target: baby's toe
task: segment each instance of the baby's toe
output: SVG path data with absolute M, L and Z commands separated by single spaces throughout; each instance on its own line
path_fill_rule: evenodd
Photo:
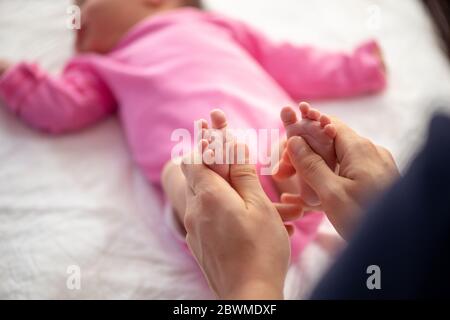
M 208 140 L 204 139 L 201 139 L 200 142 L 201 151 L 202 153 L 206 151 L 209 145 L 209 144 Z
M 308 113 L 307 116 L 308 119 L 311 120 L 315 121 L 319 121 L 319 120 L 321 116 L 321 114 L 318 110 L 314 109 L 311 108 Z
M 212 126 L 213 129 L 223 129 L 227 127 L 227 121 L 225 113 L 222 110 L 218 109 L 214 109 L 210 114 Z
M 306 102 L 302 102 L 299 104 L 299 108 L 302 115 L 302 118 L 308 118 L 308 114 L 311 108 L 311 106 Z
M 286 107 L 282 109 L 280 116 L 283 123 L 285 127 L 287 127 L 294 124 L 298 122 L 297 116 L 294 110 L 290 107 Z
M 200 129 L 208 129 L 209 127 L 209 126 L 208 122 L 204 119 L 201 119 L 198 121 Z
M 211 149 L 206 149 L 203 153 L 203 163 L 206 165 L 211 167 L 212 166 L 215 164 L 215 154 L 213 150 Z
M 322 128 L 324 128 L 328 125 L 331 124 L 331 119 L 326 115 L 321 115 L 321 116 L 319 120 Z
M 301 122 L 299 122 L 295 111 L 291 108 L 287 107 L 282 110 L 281 114 L 281 118 L 283 123 L 286 130 L 286 133 L 288 138 L 299 135 L 302 133 L 302 126 Z
M 319 121 L 321 114 L 318 110 L 311 107 L 310 104 L 306 103 L 307 102 L 303 102 L 299 104 L 299 108 L 301 112 L 302 116 L 303 119 L 307 119 L 315 121 Z
M 336 127 L 332 124 L 329 124 L 325 126 L 324 131 L 327 136 L 332 139 L 335 139 L 337 135 L 337 131 Z

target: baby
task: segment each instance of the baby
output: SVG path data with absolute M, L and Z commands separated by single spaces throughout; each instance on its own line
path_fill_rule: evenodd
M 213 107 L 220 107 L 237 129 L 281 129 L 277 119 L 281 110 L 275 106 L 292 105 L 294 100 L 347 97 L 381 91 L 386 84 L 383 64 L 377 44 L 372 41 L 362 44 L 351 54 L 327 52 L 310 47 L 275 43 L 243 23 L 201 10 L 200 2 L 191 0 L 77 0 L 82 12 L 81 30 L 77 31 L 76 42 L 77 55 L 69 61 L 61 75 L 57 77 L 50 76 L 36 64 L 24 62 L 13 65 L 0 60 L 0 95 L 8 108 L 32 127 L 54 134 L 73 132 L 88 127 L 117 112 L 124 129 L 132 156 L 150 183 L 159 188 L 163 187 L 166 196 L 177 217 L 176 225 L 182 225 L 185 205 L 184 189 L 185 182 L 179 166 L 171 162 L 171 152 L 176 142 L 172 141 L 171 136 L 175 129 L 184 128 L 193 131 L 195 120 L 205 117 Z M 335 166 L 333 142 L 334 132 L 328 118 L 322 116 L 306 104 L 301 104 L 303 119 L 300 123 L 291 109 L 284 109 L 281 114 L 288 136 L 301 134 L 327 161 L 331 168 Z M 311 206 L 319 204 L 317 197 L 305 183 L 299 188 L 295 182 L 281 183 L 275 181 L 269 176 L 261 176 L 261 181 L 269 197 L 274 201 L 283 193 L 299 194 L 302 201 Z M 312 239 L 322 218 L 322 214 L 311 214 L 295 224 L 297 230 L 292 239 L 294 257 Z M 213 112 L 213 127 L 221 128 L 225 127 L 223 113 Z M 281 164 L 278 176 L 288 176 L 293 172 L 286 158 Z

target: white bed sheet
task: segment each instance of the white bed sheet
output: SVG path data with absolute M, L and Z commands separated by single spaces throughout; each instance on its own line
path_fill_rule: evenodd
M 160 206 L 153 193 L 130 160 L 119 125 L 115 119 L 75 135 L 55 138 L 36 133 L 28 128 L 0 107 L 0 298 L 47 298 L 198 299 L 214 299 L 194 261 L 172 238 L 163 223 Z M 316 102 L 323 111 L 337 115 L 361 133 L 392 150 L 401 167 L 405 167 L 423 139 L 427 122 L 439 102 L 450 102 L 450 67 L 439 48 L 429 18 L 417 0 L 318 0 L 314 1 L 300 0 L 250 0 L 234 1 L 208 0 L 208 7 L 241 18 L 258 27 L 277 39 L 318 45 L 329 49 L 349 49 L 367 37 L 376 37 L 384 48 L 389 69 L 390 87 L 384 95 L 343 101 Z M 70 55 L 71 33 L 65 28 L 67 0 L 1 0 L 0 5 L 0 57 L 14 60 L 33 59 L 56 72 Z M 330 260 L 331 253 L 314 243 L 305 253 L 301 261 L 290 269 L 286 290 L 288 299 L 305 297 Z M 81 290 L 69 290 L 66 285 L 67 269 L 71 264 L 81 267 Z M 324 225 L 323 234 L 330 234 L 329 228 Z M 379 8 L 380 24 L 375 19 Z

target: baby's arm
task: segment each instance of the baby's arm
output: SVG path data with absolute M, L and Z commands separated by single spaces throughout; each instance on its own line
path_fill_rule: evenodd
M 109 90 L 97 75 L 86 65 L 78 63 L 72 63 L 67 66 L 60 77 L 52 77 L 34 64 L 21 63 L 14 66 L 9 67 L 0 78 L 0 97 L 5 102 L 6 106 L 32 127 L 52 133 L 62 133 L 83 128 L 100 120 L 113 111 L 115 107 L 115 102 Z
M 385 67 L 383 62 L 380 48 L 375 41 L 369 41 L 359 46 L 353 53 L 331 52 L 307 46 L 299 46 L 286 43 L 275 43 L 256 31 L 241 23 L 230 21 L 229 26 L 234 37 L 245 50 L 250 53 L 269 74 L 296 100 L 323 98 L 340 98 L 377 92 L 383 90 L 386 85 Z

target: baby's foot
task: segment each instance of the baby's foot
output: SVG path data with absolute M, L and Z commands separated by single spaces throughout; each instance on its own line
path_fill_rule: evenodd
M 204 157 L 206 164 L 214 171 L 227 181 L 229 181 L 229 174 L 230 168 L 228 156 L 229 155 L 228 151 L 229 143 L 231 138 L 227 130 L 228 126 L 226 117 L 223 111 L 215 108 L 210 114 L 212 130 L 207 130 L 206 136 L 204 137 L 207 142 L 207 145 Z
M 302 120 L 298 120 L 296 113 L 292 108 L 288 107 L 284 108 L 281 113 L 281 118 L 285 127 L 288 139 L 294 136 L 300 136 L 305 139 L 312 149 L 323 158 L 330 168 L 334 170 L 337 163 L 334 142 L 337 132 L 329 117 L 310 107 L 308 103 L 302 102 L 299 107 L 302 115 Z M 300 194 L 301 198 L 310 206 L 315 206 L 321 204 L 317 195 L 306 183 L 301 181 L 300 184 L 301 189 Z M 288 159 L 285 155 L 281 161 L 280 168 L 285 168 L 282 170 L 288 170 L 290 163 L 286 163 Z

